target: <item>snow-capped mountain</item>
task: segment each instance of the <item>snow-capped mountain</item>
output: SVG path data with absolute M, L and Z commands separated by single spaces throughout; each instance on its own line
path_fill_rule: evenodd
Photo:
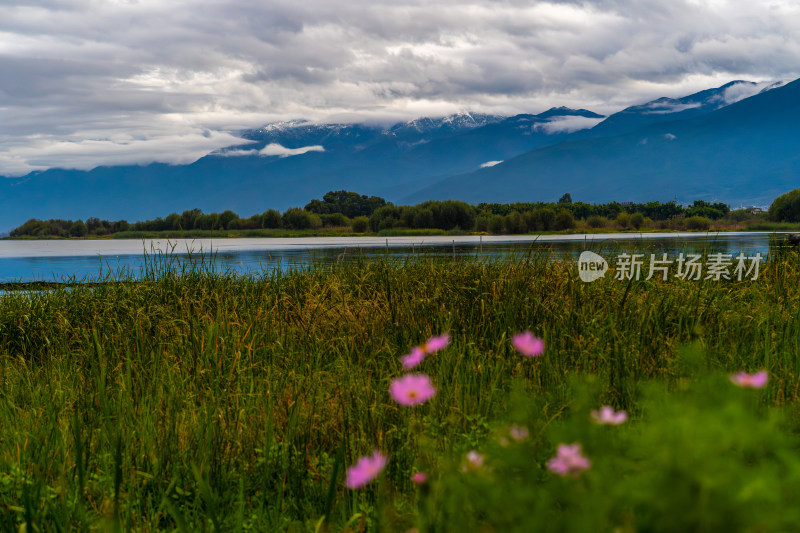
M 567 191 L 576 200 L 591 202 L 627 201 L 669 201 L 676 197 L 687 202 L 699 199 L 741 204 L 768 205 L 776 196 L 797 187 L 797 177 L 800 173 L 800 135 L 796 126 L 800 121 L 800 79 L 787 84 L 761 84 L 737 82 L 677 99 L 660 99 L 627 109 L 610 117 L 594 128 L 572 136 L 565 142 L 538 148 L 495 165 L 462 175 L 449 177 L 402 199 L 411 203 L 424 199 L 456 198 L 470 202 L 554 201 Z
M 722 108 L 754 95 L 782 86 L 783 82 L 766 82 L 760 83 L 738 80 L 718 87 L 702 91 L 680 98 L 663 97 L 646 103 L 629 107 L 612 115 L 589 131 L 583 132 L 580 137 L 615 136 L 631 132 L 648 125 L 661 122 L 690 119 Z
M 249 143 L 205 156 L 190 165 L 153 164 L 145 166 L 101 167 L 88 171 L 54 169 L 0 181 L 0 230 L 16 227 L 29 218 L 88 218 L 142 220 L 197 207 L 208 212 L 231 209 L 245 216 L 266 210 L 301 206 L 331 190 L 351 190 L 396 202 L 454 198 L 475 202 L 557 200 L 564 191 L 583 201 L 634 200 L 707 199 L 763 205 L 789 188 L 800 174 L 797 125 L 800 120 L 800 80 L 786 85 L 738 81 L 680 98 L 662 98 L 625 109 L 606 118 L 585 109 L 553 108 L 538 114 L 523 114 L 507 117 L 469 113 L 407 121 L 385 126 L 370 124 L 324 124 L 298 120 L 275 123 L 241 134 Z

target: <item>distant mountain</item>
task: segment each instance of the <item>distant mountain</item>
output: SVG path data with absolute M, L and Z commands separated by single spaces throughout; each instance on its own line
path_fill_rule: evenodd
M 402 199 L 409 202 L 431 199 L 455 198 L 471 202 L 554 201 L 567 191 L 573 199 L 593 202 L 618 201 L 681 200 L 708 199 L 734 204 L 747 203 L 766 205 L 779 194 L 797 187 L 800 174 L 800 136 L 796 127 L 800 120 L 800 84 L 799 80 L 782 86 L 769 86 L 753 95 L 727 104 L 723 97 L 743 81 L 675 100 L 662 99 L 618 113 L 582 135 L 595 135 L 588 138 L 571 140 L 533 150 L 497 165 L 470 173 L 449 177 Z M 613 127 L 624 134 L 600 136 L 596 130 L 611 132 Z M 672 116 L 671 120 L 651 120 L 664 115 Z M 644 126 L 635 127 L 636 120 Z
M 716 88 L 706 90 L 676 99 L 663 97 L 643 104 L 629 107 L 610 116 L 590 130 L 585 130 L 574 137 L 581 138 L 622 135 L 656 123 L 662 122 L 691 119 L 718 109 L 759 93 L 781 86 L 782 82 L 759 83 L 737 80 Z
M 269 124 L 260 129 L 243 132 L 242 137 L 256 142 L 252 145 L 239 147 L 235 149 L 260 149 L 269 144 L 278 144 L 284 147 L 294 149 L 316 145 L 323 146 L 326 150 L 341 149 L 363 149 L 386 142 L 400 145 L 404 143 L 410 145 L 456 135 L 489 124 L 501 121 L 505 117 L 483 114 L 463 112 L 445 117 L 435 118 L 424 117 L 410 121 L 398 123 L 386 128 L 368 124 L 321 124 L 303 120 L 296 120 Z
M 509 117 L 468 113 L 403 122 L 387 126 L 372 124 L 322 124 L 299 120 L 271 124 L 240 134 L 248 143 L 215 152 L 188 165 L 153 164 L 145 166 L 99 167 L 90 171 L 55 169 L 0 181 L 0 232 L 20 225 L 30 218 L 88 218 L 142 220 L 197 207 L 207 212 L 231 209 L 244 216 L 267 210 L 301 206 L 331 190 L 347 189 L 397 202 L 416 202 L 432 199 L 456 198 L 471 202 L 553 201 L 568 191 L 576 201 L 708 200 L 765 205 L 778 195 L 797 186 L 800 173 L 797 124 L 800 119 L 800 88 L 797 81 L 784 85 L 737 81 L 680 98 L 660 98 L 605 117 L 584 109 L 553 108 L 539 114 L 522 114 Z
M 563 108 L 536 115 L 521 115 L 509 118 L 491 115 L 463 113 L 440 118 L 423 118 L 386 127 L 367 124 L 318 124 L 300 120 L 270 124 L 256 130 L 243 132 L 242 137 L 252 142 L 217 152 L 188 165 L 153 164 L 145 166 L 100 167 L 89 171 L 55 169 L 30 174 L 22 178 L 0 180 L 0 230 L 14 228 L 30 218 L 99 218 L 137 220 L 156 217 L 197 207 L 207 212 L 231 209 L 245 216 L 271 208 L 284 209 L 306 203 L 330 190 L 346 189 L 396 199 L 449 175 L 467 172 L 564 138 L 571 130 L 596 124 L 602 117 L 585 110 L 574 111 Z

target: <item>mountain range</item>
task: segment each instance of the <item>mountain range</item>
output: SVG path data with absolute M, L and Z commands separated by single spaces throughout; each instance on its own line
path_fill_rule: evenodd
M 240 133 L 243 144 L 209 154 L 191 164 L 99 167 L 89 171 L 55 169 L 0 180 L 0 230 L 14 228 L 30 218 L 88 218 L 142 220 L 197 207 L 207 212 L 231 209 L 246 217 L 270 208 L 283 209 L 304 204 L 328 191 L 346 189 L 403 203 L 452 198 L 472 202 L 554 201 L 568 191 L 574 199 L 588 202 L 704 199 L 739 204 L 767 205 L 776 196 L 797 187 L 800 162 L 797 149 L 800 139 L 795 126 L 800 118 L 800 80 L 783 85 L 736 81 L 678 99 L 662 98 L 626 109 L 606 117 L 584 109 L 554 108 L 539 114 L 523 114 L 507 117 L 466 112 L 441 118 L 423 118 L 387 126 L 372 124 L 320 124 L 300 120 L 269 124 L 265 127 Z

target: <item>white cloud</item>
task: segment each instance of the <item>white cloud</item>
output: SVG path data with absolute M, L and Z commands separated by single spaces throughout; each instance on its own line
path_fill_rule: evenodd
M 323 122 L 336 115 L 381 122 L 445 115 L 464 109 L 497 114 L 535 113 L 561 105 L 606 114 L 662 96 L 678 97 L 739 79 L 758 81 L 797 78 L 800 71 L 800 3 L 788 0 L 773 0 L 767 5 L 746 0 L 657 0 L 537 1 L 505 0 L 358 0 L 330 1 L 138 0 L 91 1 L 65 0 L 3 0 L 0 11 L 0 176 L 43 165 L 112 164 L 125 158 L 136 161 L 192 160 L 204 144 L 196 136 L 198 131 L 213 131 L 220 143 L 208 143 L 208 151 L 220 148 L 237 129 L 258 128 L 271 121 L 304 118 Z M 128 135 L 139 141 L 125 148 L 88 139 L 113 139 Z M 549 130 L 571 131 L 590 126 L 553 121 Z M 744 97 L 745 87 L 734 86 L 725 96 L 728 103 Z M 81 142 L 80 158 L 58 144 Z M 180 154 L 158 149 L 163 139 Z M 26 160 L 39 152 L 36 165 Z M 12 144 L 20 155 L 9 153 Z
M 264 156 L 276 156 L 285 157 L 299 155 L 312 151 L 317 152 L 324 152 L 325 150 L 323 146 L 319 145 L 307 146 L 294 149 L 287 148 L 277 143 L 270 143 L 258 152 L 259 155 Z
M 557 116 L 550 119 L 546 122 L 533 125 L 534 129 L 543 131 L 549 134 L 561 133 L 564 132 L 569 133 L 580 130 L 591 128 L 604 120 L 604 118 L 594 118 L 578 116 Z
M 135 138 L 131 136 L 117 135 L 112 138 L 84 138 L 80 133 L 65 139 L 50 135 L 40 135 L 0 141 L 0 166 L 7 175 L 23 175 L 33 171 L 57 167 L 71 169 L 89 170 L 98 166 L 100 161 L 103 165 L 144 165 L 155 162 L 174 164 L 189 164 L 217 149 L 233 145 L 245 144 L 249 141 L 221 132 L 197 131 L 185 134 L 157 135 L 144 138 Z
M 727 105 L 734 103 L 764 91 L 781 86 L 784 82 L 763 82 L 754 84 L 744 83 L 738 83 L 726 88 L 721 97 L 724 104 Z
M 664 138 L 670 141 L 676 139 L 677 137 L 677 136 L 671 133 L 666 133 L 665 135 L 664 133 Z
M 703 104 L 699 102 L 692 103 L 662 102 L 653 102 L 647 106 L 647 110 L 642 113 L 647 114 L 666 114 L 677 113 L 688 109 L 699 108 Z
M 480 168 L 485 168 L 494 166 L 503 162 L 504 161 L 501 160 L 497 161 L 488 161 L 480 165 Z

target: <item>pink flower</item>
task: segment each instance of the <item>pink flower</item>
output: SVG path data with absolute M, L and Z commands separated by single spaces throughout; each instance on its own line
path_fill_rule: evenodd
M 602 406 L 600 410 L 594 410 L 591 412 L 591 416 L 595 423 L 609 425 L 618 425 L 624 423 L 627 419 L 627 415 L 626 411 L 622 410 L 615 412 L 611 406 Z
M 544 351 L 544 343 L 542 339 L 534 336 L 529 330 L 515 335 L 514 335 L 511 342 L 515 349 L 525 356 L 534 357 L 541 355 Z
M 360 457 L 355 465 L 349 468 L 346 473 L 346 487 L 353 489 L 362 487 L 377 477 L 387 464 L 387 457 L 383 455 L 376 449 L 371 457 L 365 456 Z
M 414 347 L 410 353 L 401 357 L 401 361 L 405 369 L 409 369 L 413 368 L 423 361 L 426 355 L 425 351 L 419 347 Z
M 461 467 L 462 472 L 467 472 L 469 471 L 474 472 L 479 470 L 483 467 L 485 456 L 482 454 L 474 450 L 467 453 L 465 463 Z
M 414 484 L 419 485 L 425 483 L 427 480 L 427 475 L 425 472 L 419 471 L 412 475 L 411 479 Z
M 401 357 L 401 361 L 405 369 L 410 369 L 415 367 L 423 361 L 426 356 L 431 354 L 444 348 L 449 344 L 450 337 L 446 333 L 439 336 L 429 338 L 423 345 L 412 348 L 411 352 Z
M 509 434 L 515 441 L 520 442 L 524 440 L 529 437 L 529 432 L 528 428 L 522 426 L 512 425 L 509 429 Z
M 730 375 L 729 377 L 732 382 L 741 387 L 756 388 L 760 389 L 766 386 L 768 379 L 768 374 L 766 370 L 761 370 L 761 371 L 751 374 L 741 371 L 739 373 Z
M 449 334 L 446 333 L 439 336 L 431 337 L 427 341 L 422 347 L 426 354 L 430 354 L 440 350 L 446 347 L 449 343 L 450 338 Z
M 576 477 L 584 470 L 590 468 L 591 464 L 589 460 L 581 454 L 580 444 L 576 443 L 571 445 L 559 444 L 556 456 L 552 458 L 548 461 L 547 466 L 550 471 L 560 475 L 571 475 Z
M 404 406 L 415 406 L 424 403 L 435 395 L 436 390 L 432 385 L 428 376 L 424 374 L 408 374 L 400 378 L 394 379 L 391 383 L 389 389 L 390 394 L 395 401 Z

